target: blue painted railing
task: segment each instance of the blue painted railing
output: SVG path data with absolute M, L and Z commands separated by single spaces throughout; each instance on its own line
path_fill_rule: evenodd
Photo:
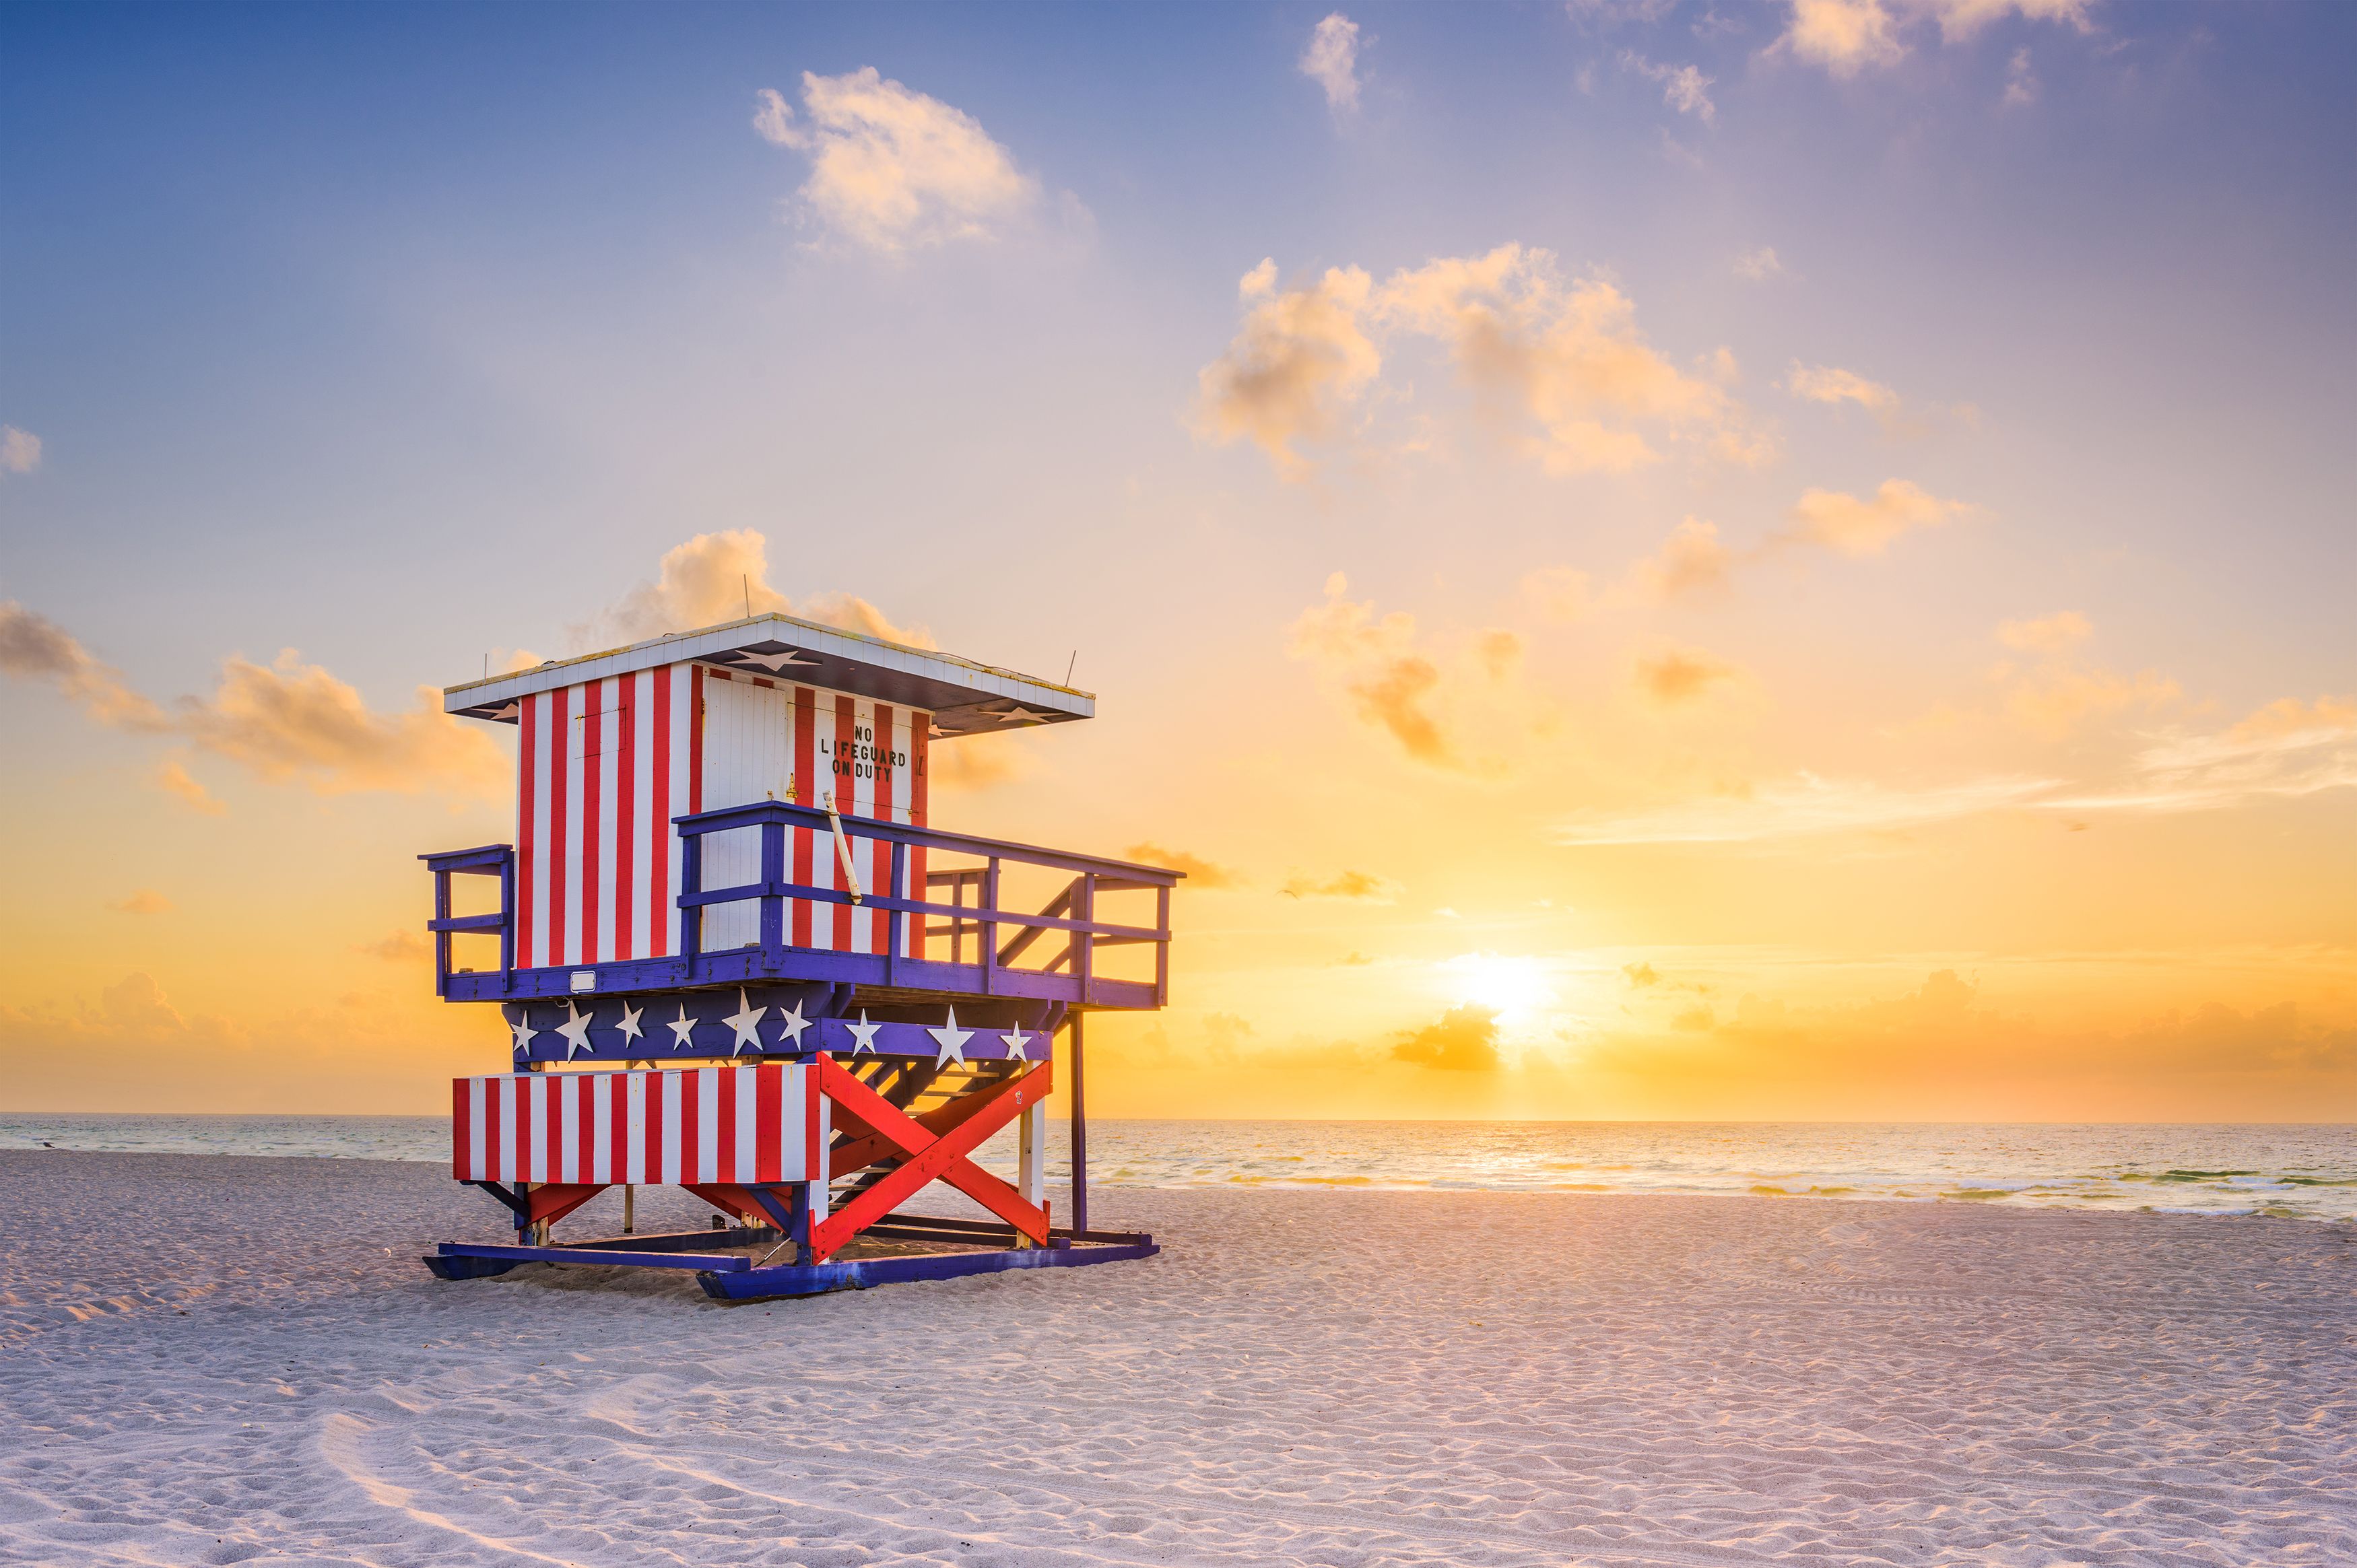
M 831 857 L 837 819 L 820 808 L 765 800 L 674 818 L 682 866 L 677 955 L 666 958 L 541 969 L 515 968 L 513 858 L 507 845 L 422 856 L 436 878 L 437 993 L 452 1000 L 500 1000 L 782 980 L 807 980 L 911 991 L 1055 1001 L 1089 1007 L 1158 1009 L 1168 995 L 1170 890 L 1183 874 L 1168 869 L 856 817 L 838 819 L 844 835 L 889 844 L 888 886 L 860 894 L 790 881 L 786 874 L 788 828 L 813 830 Z M 856 953 L 789 945 L 787 907 L 792 899 L 856 907 L 887 915 L 888 940 L 883 952 Z M 759 832 L 759 874 L 753 881 L 718 888 L 703 886 L 705 841 L 713 834 L 748 830 Z M 1071 879 L 1039 911 L 1006 908 L 1000 897 L 1003 867 L 1012 865 L 1066 873 Z M 702 940 L 705 911 L 750 902 L 758 904 L 758 939 L 747 945 L 707 951 Z M 499 914 L 450 917 L 449 875 L 494 873 L 501 878 Z M 500 934 L 502 967 L 496 972 L 451 970 L 449 936 L 460 932 Z M 949 889 L 952 903 L 909 897 L 909 850 L 917 848 L 971 857 L 982 865 L 928 873 L 926 891 Z M 1155 948 L 1152 981 L 1100 975 L 1096 961 L 1099 949 L 1149 943 Z M 1156 920 L 1150 928 L 1098 919 L 1095 908 L 1102 894 L 1153 891 Z M 1043 962 L 1017 962 L 1043 939 L 1061 935 Z M 948 959 L 931 957 L 933 943 L 947 938 Z M 911 918 L 923 940 L 909 941 Z

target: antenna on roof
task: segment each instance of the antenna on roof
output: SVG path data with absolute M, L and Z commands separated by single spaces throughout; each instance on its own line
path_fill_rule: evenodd
M 751 616 L 749 602 L 749 575 L 740 575 L 740 583 L 744 590 L 746 618 L 749 619 Z
M 1074 650 L 1069 662 L 1066 681 L 1064 684 L 1069 687 L 1077 658 L 1077 650 Z
M 488 680 L 488 650 L 484 655 L 484 660 L 483 670 L 484 679 Z

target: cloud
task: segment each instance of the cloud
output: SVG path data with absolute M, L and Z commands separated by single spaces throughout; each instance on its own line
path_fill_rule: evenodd
M 1565 10 L 1569 19 L 1577 25 L 1598 30 L 1626 25 L 1652 25 L 1665 18 L 1674 7 L 1675 0 L 1566 0 Z
M 1384 366 L 1383 340 L 1401 334 L 1443 345 L 1483 417 L 1510 430 L 1519 448 L 1554 473 L 1621 472 L 1662 459 L 1655 441 L 1688 441 L 1697 453 L 1754 464 L 1772 455 L 1772 446 L 1750 429 L 1727 386 L 1737 374 L 1732 356 L 1721 349 L 1689 374 L 1654 349 L 1637 328 L 1633 303 L 1601 277 L 1564 282 L 1553 252 L 1510 242 L 1479 257 L 1443 257 L 1394 274 L 1377 290 L 1361 268 L 1333 268 L 1312 283 L 1279 291 L 1273 260 L 1265 261 L 1242 280 L 1246 319 L 1226 351 L 1200 373 L 1197 428 L 1222 443 L 1247 435 L 1264 449 L 1287 480 L 1309 475 L 1292 442 L 1331 435 L 1346 411 L 1373 386 Z
M 1492 683 L 1509 682 L 1520 671 L 1526 650 L 1523 639 L 1511 630 L 1494 628 L 1481 632 L 1474 640 L 1474 653 L 1479 663 Z
M 1785 382 L 1788 392 L 1804 400 L 1831 405 L 1849 402 L 1885 416 L 1897 411 L 1900 401 L 1894 390 L 1846 370 L 1829 366 L 1805 366 L 1795 360 Z
M 1330 110 L 1339 115 L 1357 110 L 1361 85 L 1355 70 L 1360 42 L 1360 27 L 1337 11 L 1318 23 L 1297 65 L 1299 71 L 1321 86 Z
M 2066 610 L 2040 619 L 2001 622 L 1996 632 L 1997 641 L 2015 650 L 2058 655 L 2086 640 L 2092 634 L 2092 626 L 2083 615 Z
M 1895 65 L 1908 51 L 1899 34 L 1902 27 L 1935 21 L 1943 44 L 1969 39 L 1988 24 L 2008 16 L 2066 24 L 2083 32 L 2090 29 L 2087 14 L 2093 0 L 1791 0 L 1791 23 L 1777 45 L 1843 79 L 1855 76 L 1866 67 Z
M 1523 576 L 1520 585 L 1523 594 L 1547 620 L 1566 624 L 1581 618 L 1595 603 L 1588 575 L 1569 567 L 1555 566 L 1536 569 Z
M 1637 988 L 1651 988 L 1660 984 L 1662 978 L 1657 971 L 1650 962 L 1641 961 L 1623 966 L 1621 972 L 1631 986 Z
M 513 789 L 512 764 L 500 745 L 480 726 L 446 714 L 438 690 L 421 685 L 414 707 L 402 714 L 374 713 L 353 687 L 287 648 L 267 667 L 233 655 L 223 660 L 221 681 L 211 697 L 181 699 L 174 726 L 199 746 L 237 762 L 272 782 L 303 779 L 320 794 L 371 790 L 457 795 L 498 800 Z
M 1245 880 L 1240 873 L 1188 852 L 1170 849 L 1148 841 L 1132 844 L 1123 850 L 1123 855 L 1131 861 L 1160 866 L 1184 873 L 1191 887 L 1207 890 L 1231 889 L 1245 886 Z
M 1335 429 L 1340 410 L 1381 372 L 1382 354 L 1366 332 L 1364 318 L 1372 285 L 1368 274 L 1356 268 L 1333 268 L 1310 284 L 1281 291 L 1275 288 L 1275 261 L 1266 258 L 1242 280 L 1240 293 L 1250 312 L 1225 352 L 1199 373 L 1198 427 L 1222 445 L 1245 436 L 1264 450 L 1286 480 L 1307 479 L 1311 467 L 1292 449 L 1294 440 L 1324 438 Z
M 1791 779 L 1695 801 L 1636 811 L 1585 813 L 1559 825 L 1555 841 L 1574 845 L 1748 843 L 1855 831 L 1892 831 L 1953 820 L 1997 809 L 2031 805 L 2059 786 L 2055 779 L 1995 777 L 1918 789 L 1889 789 L 1870 781 L 1831 779 L 1803 771 Z
M 809 213 L 832 232 L 885 255 L 958 241 L 991 239 L 1037 203 L 1039 187 L 970 115 L 887 78 L 871 67 L 836 77 L 802 74 L 803 123 L 776 90 L 759 91 L 752 126 L 767 141 L 807 155 L 812 173 L 799 193 Z
M 1823 66 L 1835 77 L 1849 78 L 1867 66 L 1893 64 L 1906 52 L 1898 40 L 1893 18 L 1883 0 L 1792 0 L 1792 21 L 1781 42 L 1799 58 Z
M 877 607 L 863 598 L 838 593 L 819 593 L 796 605 L 767 582 L 766 535 L 752 528 L 699 534 L 664 553 L 654 581 L 639 585 L 588 620 L 567 628 L 571 641 L 581 650 L 628 644 L 675 632 L 737 620 L 748 614 L 781 613 L 920 649 L 938 647 L 925 628 L 893 624 Z
M 2357 699 L 2325 696 L 2308 703 L 2287 698 L 2269 703 L 2223 732 L 2209 735 L 2180 733 L 2156 740 L 2135 757 L 2133 777 L 2122 787 L 2072 795 L 2048 802 L 2060 810 L 2176 812 L 2221 809 L 2264 798 L 2298 798 L 2337 789 L 2357 787 Z
M 1651 347 L 1636 326 L 1634 306 L 1615 285 L 1598 277 L 1564 284 L 1552 252 L 1509 243 L 1479 257 L 1443 258 L 1396 274 L 1383 285 L 1375 307 L 1383 320 L 1448 345 L 1460 376 L 1495 413 L 1510 412 L 1535 422 L 1543 435 L 1532 449 L 1550 472 L 1624 471 L 1659 458 L 1645 432 L 1698 432 L 1708 437 L 1738 426 L 1739 412 L 1722 383 L 1732 375 L 1732 359 L 1722 350 L 1703 375 L 1684 373 Z
M 967 736 L 929 747 L 927 757 L 930 782 L 936 790 L 958 792 L 981 790 L 1027 777 L 1034 772 L 1036 760 L 1020 734 Z
M 153 702 L 126 686 L 119 671 L 94 658 L 58 623 L 14 601 L 0 602 L 0 671 L 13 677 L 51 684 L 99 722 L 116 728 L 150 733 L 169 727 L 169 720 Z
M 1338 675 L 1361 720 L 1386 731 L 1411 757 L 1431 766 L 1456 770 L 1481 770 L 1464 757 L 1439 721 L 1433 703 L 1443 680 L 1438 664 L 1416 648 L 1415 618 L 1400 611 L 1377 619 L 1372 602 L 1347 599 L 1347 579 L 1338 572 L 1328 579 L 1325 603 L 1306 609 L 1291 627 L 1288 652 L 1295 658 L 1311 660 Z
M 1641 596 L 1657 602 L 1695 594 L 1724 590 L 1736 558 L 1720 540 L 1716 524 L 1689 515 L 1672 534 L 1656 555 L 1639 560 L 1630 570 L 1629 586 Z
M 1278 890 L 1285 896 L 1296 898 L 1320 898 L 1371 902 L 1388 905 L 1394 902 L 1401 890 L 1398 884 L 1376 874 L 1347 869 L 1329 875 L 1297 875 L 1288 878 Z
M 183 697 L 168 712 L 124 684 L 117 671 L 97 660 L 57 623 L 12 602 L 0 605 L 0 667 L 12 675 L 51 682 L 100 723 L 136 733 L 175 733 L 273 781 L 302 777 L 322 793 L 366 790 L 447 793 L 494 799 L 512 785 L 511 764 L 491 736 L 443 713 L 437 690 L 420 686 L 414 709 L 392 716 L 372 712 L 355 689 L 287 649 L 267 668 L 233 655 L 223 660 L 221 684 L 210 698 Z M 161 786 L 205 811 L 221 809 L 176 759 L 166 760 Z
M 2035 102 L 2040 91 L 2040 83 L 2032 68 L 2030 52 L 2027 46 L 2015 50 L 2008 63 L 2006 88 L 2002 101 L 2008 106 L 2026 106 Z
M 1754 282 L 1765 281 L 1774 277 L 1789 275 L 1773 247 L 1761 247 L 1738 255 L 1732 267 L 1737 275 Z
M 1778 537 L 1780 542 L 1817 544 L 1849 556 L 1880 554 L 1889 542 L 1906 532 L 1936 526 L 1965 510 L 1961 503 L 1938 499 L 1910 482 L 1894 479 L 1885 482 L 1871 499 L 1863 500 L 1847 493 L 1810 489 L 1789 512 L 1792 527 Z
M 1718 690 L 1746 682 L 1749 676 L 1738 666 L 1699 649 L 1672 648 L 1657 654 L 1636 659 L 1632 680 L 1639 695 L 1654 707 L 1665 710 L 1687 706 L 1704 699 Z
M 1498 1028 L 1494 1011 L 1469 1002 L 1447 1011 L 1437 1023 L 1403 1035 L 1391 1052 L 1393 1058 L 1432 1069 L 1458 1071 L 1492 1071 L 1501 1065 L 1497 1047 Z
M 1678 66 L 1655 62 L 1631 50 L 1623 50 L 1620 57 L 1620 69 L 1663 85 L 1664 103 L 1683 113 L 1694 114 L 1706 124 L 1715 124 L 1716 109 L 1706 91 L 1716 79 L 1704 75 L 1692 64 Z
M 37 435 L 12 425 L 0 425 L 0 471 L 21 475 L 30 474 L 38 468 L 42 456 L 42 440 Z
M 396 930 L 375 941 L 354 944 L 353 951 L 393 963 L 408 963 L 423 961 L 431 950 L 426 939 L 415 931 L 404 929 Z
M 113 902 L 107 907 L 118 912 L 142 916 L 164 914 L 173 911 L 176 907 L 170 899 L 156 889 L 144 887 L 136 890 L 124 899 Z
M 204 814 L 217 816 L 224 814 L 227 809 L 223 803 L 210 794 L 200 781 L 192 777 L 178 759 L 167 757 L 161 766 L 157 779 L 158 786 L 194 810 Z

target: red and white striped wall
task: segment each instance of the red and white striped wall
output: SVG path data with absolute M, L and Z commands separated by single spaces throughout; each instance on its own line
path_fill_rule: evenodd
M 521 702 L 517 961 L 522 968 L 561 967 L 669 956 L 679 951 L 680 854 L 672 817 L 772 798 L 834 807 L 843 813 L 921 825 L 926 820 L 929 714 L 840 693 L 687 662 L 532 694 Z M 800 900 L 789 905 L 789 942 L 840 951 L 881 952 L 889 943 L 883 912 Z M 726 886 L 759 880 L 759 832 L 743 831 L 706 838 L 704 886 Z M 830 833 L 797 829 L 789 832 L 790 879 L 834 890 L 848 886 Z M 710 951 L 758 940 L 758 906 L 749 903 L 708 910 L 700 945 Z M 879 891 L 889 878 L 889 845 L 854 840 L 854 863 L 862 889 Z M 924 853 L 909 852 L 909 889 L 923 896 Z M 916 919 L 903 951 L 914 951 Z
M 454 1079 L 454 1176 L 460 1180 L 583 1184 L 759 1184 L 818 1180 L 830 1137 L 828 1107 L 810 1065 L 764 1063 L 678 1069 L 495 1075 Z

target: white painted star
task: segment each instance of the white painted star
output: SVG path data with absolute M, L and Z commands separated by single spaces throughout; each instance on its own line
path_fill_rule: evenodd
M 520 1059 L 529 1055 L 530 1041 L 540 1032 L 530 1026 L 528 1008 L 519 1006 L 517 1021 L 511 1025 L 514 1038 L 514 1053 Z
M 876 1049 L 874 1036 L 884 1026 L 868 1022 L 866 1011 L 863 1009 L 859 1023 L 854 1025 L 845 1020 L 845 1026 L 854 1037 L 852 1053 L 855 1057 L 863 1052 L 873 1053 Z
M 740 987 L 738 1012 L 723 1019 L 736 1033 L 734 1054 L 739 1054 L 748 1047 L 757 1052 L 762 1050 L 758 1033 L 758 1024 L 768 1011 L 768 1007 L 755 1008 L 750 1006 L 744 989 Z
M 683 1002 L 680 1005 L 678 1019 L 666 1025 L 674 1034 L 673 1050 L 678 1050 L 685 1047 L 693 1043 L 693 1030 L 700 1024 L 700 1019 L 687 1015 Z
M 974 1031 L 958 1029 L 953 1005 L 949 1010 L 946 1026 L 928 1026 L 927 1031 L 937 1042 L 940 1047 L 936 1062 L 937 1067 L 951 1064 L 964 1066 L 963 1044 L 974 1036 Z
M 643 1009 L 625 1004 L 619 1025 L 619 1031 L 626 1040 L 636 1041 L 641 1037 L 642 1030 L 640 1022 Z
M 798 650 L 790 649 L 779 653 L 759 653 L 746 650 L 738 650 L 734 656 L 748 664 L 759 665 L 774 673 L 788 666 L 815 666 L 816 660 L 802 657 Z
M 487 716 L 490 720 L 496 721 L 520 718 L 521 705 L 519 702 L 511 702 L 503 706 L 492 711 Z
M 580 1013 L 576 1004 L 568 998 L 566 1004 L 569 1021 L 558 1026 L 557 1031 L 567 1041 L 566 1060 L 571 1061 L 578 1050 L 588 1048 L 587 1036 L 595 1012 L 587 1015 Z
M 798 1001 L 791 1006 L 780 1009 L 781 1015 L 780 1042 L 798 1047 L 802 1035 L 812 1025 L 802 1017 Z
M 1045 722 L 1046 714 L 1028 711 L 1017 704 L 1004 713 L 990 714 L 993 719 L 1001 724 L 1032 723 Z
M 1017 1060 L 1028 1060 L 1026 1046 L 1027 1034 L 1018 1025 L 1013 1031 L 1001 1034 L 1000 1037 L 1007 1047 L 1009 1058 Z

